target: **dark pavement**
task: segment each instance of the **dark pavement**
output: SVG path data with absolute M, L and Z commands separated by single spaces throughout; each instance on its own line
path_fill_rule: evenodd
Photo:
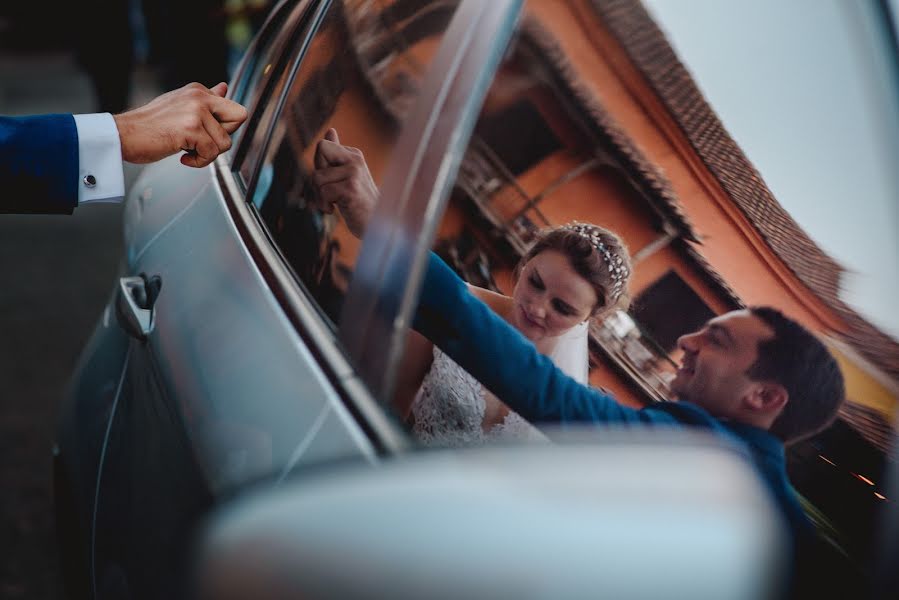
M 0 215 L 0 599 L 52 599 L 62 597 L 53 521 L 51 455 L 57 411 L 73 369 L 112 288 L 122 250 L 121 205 L 102 204 L 78 208 L 73 216 L 26 216 Z M 94 99 L 90 85 L 69 54 L 62 53 L 20 54 L 0 51 L 0 114 L 12 115 L 57 112 L 94 112 Z M 142 104 L 159 93 L 151 73 L 138 73 L 132 95 L 132 104 Z M 138 167 L 127 165 L 126 186 L 140 173 Z

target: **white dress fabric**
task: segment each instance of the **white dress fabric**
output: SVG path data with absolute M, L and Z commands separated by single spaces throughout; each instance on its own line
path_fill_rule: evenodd
M 571 328 L 559 338 L 556 346 L 550 356 L 554 363 L 558 367 L 571 377 L 583 384 L 587 384 L 589 379 L 589 356 L 588 345 L 589 323 L 584 321 Z
M 433 362 L 413 402 L 411 411 L 414 421 L 412 431 L 419 441 L 428 446 L 464 446 L 508 442 L 546 442 L 547 438 L 535 427 L 514 411 L 509 411 L 504 420 L 485 431 L 482 425 L 486 410 L 486 397 L 489 392 L 475 379 L 435 346 L 433 352 Z M 583 383 L 587 381 L 588 368 L 587 355 L 587 326 L 586 322 L 573 328 L 561 337 L 551 357 L 557 366 L 574 378 Z

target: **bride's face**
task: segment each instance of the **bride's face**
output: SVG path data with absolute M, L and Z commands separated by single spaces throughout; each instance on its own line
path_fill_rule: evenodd
M 547 250 L 533 257 L 523 268 L 513 291 L 513 307 L 512 322 L 530 341 L 537 342 L 546 338 L 557 337 L 589 317 L 598 300 L 596 292 L 589 282 L 574 271 L 565 255 L 555 250 Z

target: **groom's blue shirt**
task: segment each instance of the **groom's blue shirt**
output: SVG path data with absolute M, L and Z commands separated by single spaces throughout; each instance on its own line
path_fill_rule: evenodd
M 777 502 L 797 539 L 811 533 L 812 529 L 787 478 L 783 444 L 767 431 L 753 426 L 720 421 L 699 406 L 686 402 L 663 402 L 638 410 L 620 405 L 610 396 L 594 388 L 578 383 L 556 367 L 549 358 L 539 353 L 526 338 L 468 292 L 466 285 L 439 257 L 432 253 L 427 268 L 414 326 L 463 368 L 515 411 L 531 422 L 580 423 L 615 423 L 699 427 L 710 431 L 748 450 L 758 471 Z
M 0 117 L 0 213 L 60 213 L 71 214 L 78 202 L 78 191 L 77 187 L 79 163 L 77 130 L 74 118 L 69 114 L 59 114 L 25 117 Z

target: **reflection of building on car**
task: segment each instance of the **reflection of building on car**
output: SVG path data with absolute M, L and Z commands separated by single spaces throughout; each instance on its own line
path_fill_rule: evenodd
M 635 258 L 634 309 L 592 327 L 593 381 L 633 406 L 665 398 L 677 338 L 707 319 L 748 302 L 778 305 L 833 342 L 839 352 L 865 366 L 850 383 L 850 400 L 864 401 L 858 390 L 887 390 L 866 368 L 895 377 L 896 346 L 872 333 L 885 352 L 861 345 L 867 325 L 834 301 L 837 269 L 784 213 L 707 105 L 647 14 L 636 1 L 526 3 L 509 47 L 512 23 L 495 15 L 515 12 L 509 3 L 368 0 L 281 2 L 255 41 L 232 85 L 234 97 L 248 106 L 250 119 L 212 171 L 185 174 L 164 163 L 147 168 L 126 206 L 126 276 L 144 272 L 164 281 L 155 310 L 154 330 L 138 341 L 125 337 L 109 308 L 82 360 L 62 421 L 57 476 L 61 510 L 68 569 L 83 574 L 99 597 L 122 595 L 122 587 L 158 597 L 175 595 L 192 530 L 202 517 L 255 482 L 276 481 L 334 461 L 354 458 L 373 463 L 408 450 L 406 434 L 379 403 L 402 343 L 417 283 L 412 272 L 386 270 L 395 256 L 422 257 L 435 233 L 435 248 L 474 284 L 508 291 L 515 262 L 538 227 L 577 219 L 599 223 L 623 236 Z M 360 256 L 360 245 L 337 214 L 321 213 L 310 181 L 316 143 L 330 126 L 339 129 L 342 143 L 361 149 L 375 181 L 395 205 L 383 256 Z M 880 483 L 856 502 L 824 512 L 841 530 L 858 525 L 852 511 L 870 510 Z M 840 424 L 857 437 L 857 447 L 870 448 L 871 428 L 847 416 Z M 801 488 L 818 504 L 820 478 L 810 477 Z M 380 355 L 360 362 L 356 347 L 366 344 Z M 825 482 L 841 499 L 857 488 Z M 439 221 L 442 195 L 451 187 L 449 205 Z M 812 273 L 798 256 L 823 269 Z

